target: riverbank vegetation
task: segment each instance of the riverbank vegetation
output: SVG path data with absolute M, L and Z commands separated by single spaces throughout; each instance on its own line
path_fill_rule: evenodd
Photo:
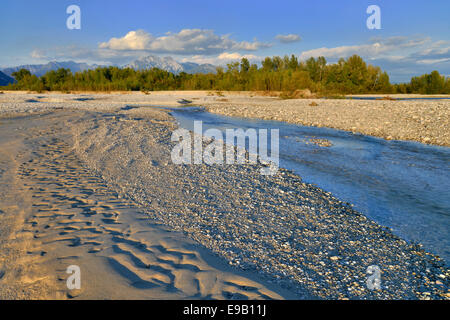
M 147 70 L 136 70 L 111 66 L 82 71 L 73 74 L 69 69 L 62 69 L 51 71 L 40 77 L 35 76 L 24 68 L 12 74 L 17 82 L 2 88 L 7 90 L 58 91 L 140 91 L 145 92 L 163 90 L 209 90 L 232 91 L 279 91 L 284 92 L 286 97 L 295 96 L 295 91 L 308 89 L 310 92 L 326 95 L 377 93 L 387 94 L 392 93 L 450 94 L 450 79 L 440 75 L 437 71 L 417 77 L 413 77 L 409 83 L 391 84 L 387 73 L 383 71 L 378 67 L 368 64 L 360 57 L 356 55 L 329 65 L 324 57 L 313 58 L 300 62 L 295 55 L 290 56 L 265 58 L 260 65 L 252 64 L 245 57 L 240 61 L 229 63 L 226 68 L 218 67 L 216 73 L 202 74 L 188 74 L 183 72 L 176 75 L 166 71 L 155 68 Z

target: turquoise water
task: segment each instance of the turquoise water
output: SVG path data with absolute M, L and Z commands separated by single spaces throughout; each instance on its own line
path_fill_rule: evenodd
M 314 184 L 327 191 L 331 192 L 339 199 L 353 204 L 354 208 L 380 224 L 391 228 L 394 233 L 411 242 L 421 243 L 425 249 L 439 255 L 449 263 L 450 255 L 450 148 L 425 145 L 420 143 L 403 141 L 388 141 L 383 139 L 326 128 L 307 127 L 274 121 L 256 120 L 228 117 L 209 113 L 197 108 L 172 109 L 172 114 L 178 121 L 182 127 L 192 130 L 194 120 L 203 120 L 203 130 L 210 128 L 224 129 L 229 128 L 254 128 L 279 129 L 280 139 L 280 166 L 293 171 L 302 177 L 304 181 Z M 312 137 L 326 139 L 332 143 L 332 147 L 322 147 L 304 142 Z

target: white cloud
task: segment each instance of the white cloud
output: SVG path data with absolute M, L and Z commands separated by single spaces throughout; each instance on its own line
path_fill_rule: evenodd
M 450 58 L 443 58 L 441 59 L 426 59 L 418 60 L 417 63 L 424 64 L 434 64 L 448 62 L 450 61 Z
M 196 54 L 209 55 L 218 54 L 230 50 L 256 51 L 261 48 L 271 47 L 271 44 L 259 42 L 255 40 L 253 42 L 245 41 L 240 42 L 230 39 L 228 35 L 216 35 L 213 30 L 197 29 L 184 29 L 177 33 L 168 33 L 164 36 L 159 37 L 155 37 L 143 30 L 131 31 L 121 38 L 113 38 L 108 41 L 99 44 L 99 49 L 107 49 L 120 51 L 124 50 L 143 51 L 158 53 L 187 54 Z
M 99 48 L 105 49 L 122 50 L 145 50 L 153 39 L 151 35 L 142 30 L 135 31 L 131 31 L 121 38 L 111 38 L 108 42 L 104 42 L 99 45 Z
M 435 45 L 433 45 L 416 54 L 420 57 L 422 57 L 433 58 L 437 60 L 441 58 L 445 58 L 450 57 L 450 47 L 439 47 Z M 442 45 L 448 45 L 446 44 L 448 43 L 439 41 Z
M 33 62 L 52 61 L 74 60 L 78 62 L 84 62 L 92 64 L 100 64 L 104 65 L 111 64 L 124 64 L 139 57 L 148 55 L 148 53 L 137 51 L 118 51 L 107 49 L 102 49 L 83 47 L 75 45 L 70 45 L 68 46 L 62 46 L 50 48 L 47 47 L 45 50 L 37 49 L 33 50 L 30 54 L 31 58 L 37 60 Z
M 312 57 L 316 58 L 322 56 L 326 58 L 337 58 L 346 57 L 350 56 L 354 54 L 361 54 L 362 52 L 366 52 L 375 51 L 379 50 L 379 44 L 373 44 L 371 45 L 361 45 L 347 46 L 343 46 L 332 48 L 328 48 L 324 47 L 310 50 L 302 52 L 300 56 L 300 60 L 305 60 L 308 58 Z
M 295 34 L 288 34 L 286 35 L 278 34 L 275 38 L 278 40 L 282 43 L 290 43 L 297 42 L 301 41 L 301 39 L 299 35 Z
M 44 50 L 36 49 L 32 51 L 30 55 L 31 55 L 31 58 L 36 59 L 46 59 L 47 57 L 46 52 Z
M 225 52 L 216 57 L 220 60 L 241 60 L 242 58 L 246 58 L 249 60 L 253 60 L 260 59 L 260 57 L 251 54 L 249 55 L 242 55 L 238 53 L 229 53 Z
M 430 41 L 430 38 L 418 39 L 408 39 L 405 37 L 391 37 L 386 39 L 378 38 L 373 38 L 370 43 L 358 45 L 342 46 L 331 48 L 326 48 L 326 47 L 305 51 L 300 55 L 300 59 L 304 60 L 311 57 L 317 57 L 322 56 L 333 59 L 341 58 L 345 58 L 350 56 L 356 54 L 369 59 L 380 58 L 384 55 L 391 56 L 391 53 L 396 51 L 420 47 Z
M 263 58 L 263 57 L 251 54 L 242 54 L 235 52 L 225 52 L 216 56 L 212 56 L 196 55 L 182 58 L 180 61 L 183 62 L 194 62 L 200 64 L 226 65 L 227 63 L 235 61 L 239 61 L 243 58 L 247 58 L 250 62 L 255 63 L 260 62 Z

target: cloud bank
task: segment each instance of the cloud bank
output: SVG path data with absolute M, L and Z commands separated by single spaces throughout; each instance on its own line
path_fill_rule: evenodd
M 285 35 L 279 34 L 274 38 L 280 41 L 282 43 L 292 43 L 301 41 L 301 39 L 299 35 L 295 34 L 289 34 Z
M 385 38 L 374 38 L 368 43 L 357 45 L 341 46 L 329 48 L 324 47 L 305 51 L 300 54 L 300 59 L 305 60 L 311 57 L 316 57 L 323 56 L 330 61 L 335 61 L 340 58 L 346 58 L 355 54 L 359 55 L 371 64 L 376 65 L 389 72 L 391 79 L 395 82 L 404 81 L 408 81 L 411 76 L 430 72 L 433 70 L 437 70 L 445 74 L 450 74 L 450 41 L 445 40 L 433 41 L 429 37 L 419 38 L 411 38 L 400 36 Z
M 193 54 L 210 55 L 219 54 L 228 51 L 235 51 L 239 50 L 246 51 L 255 51 L 264 48 L 268 48 L 272 44 L 259 42 L 255 40 L 251 42 L 247 41 L 237 41 L 230 39 L 229 35 L 216 35 L 213 30 L 199 29 L 184 29 L 177 33 L 168 32 L 165 36 L 155 37 L 151 34 L 143 30 L 130 31 L 124 36 L 120 38 L 111 38 L 109 41 L 98 44 L 100 49 L 108 49 L 118 51 L 145 51 L 153 53 L 178 54 Z
M 312 57 L 324 56 L 326 58 L 345 58 L 355 54 L 368 58 L 380 57 L 381 55 L 396 51 L 403 50 L 410 48 L 417 48 L 425 44 L 431 40 L 429 38 L 417 39 L 409 39 L 406 37 L 391 37 L 386 39 L 378 38 L 373 38 L 370 43 L 358 45 L 344 46 L 329 48 L 324 47 L 302 52 L 300 56 L 302 60 Z

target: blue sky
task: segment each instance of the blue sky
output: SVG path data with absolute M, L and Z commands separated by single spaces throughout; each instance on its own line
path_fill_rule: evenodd
M 266 1 L 217 1 L 213 0 L 163 1 L 44 0 L 40 1 L 18 0 L 4 0 L 0 11 L 1 67 L 33 63 L 45 63 L 51 60 L 71 60 L 92 63 L 121 65 L 144 55 L 171 56 L 179 61 L 189 61 L 222 65 L 244 56 L 257 63 L 265 56 L 294 54 L 303 59 L 313 56 L 324 55 L 330 63 L 358 52 L 369 63 L 380 66 L 388 72 L 394 82 L 408 80 L 412 76 L 435 70 L 450 76 L 450 1 L 436 0 L 425 1 L 411 0 L 378 0 Z M 81 30 L 69 30 L 66 26 L 66 8 L 73 3 L 81 8 Z M 369 5 L 378 5 L 381 9 L 381 30 L 370 30 L 365 26 L 368 15 L 365 11 Z

